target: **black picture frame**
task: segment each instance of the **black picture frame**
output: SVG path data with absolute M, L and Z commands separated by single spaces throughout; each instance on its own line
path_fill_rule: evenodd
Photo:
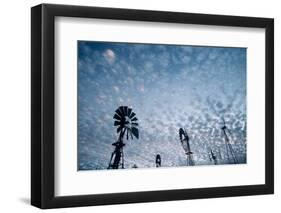
M 274 193 L 274 20 L 270 18 L 263 18 L 217 15 L 154 11 L 94 7 L 42 4 L 31 8 L 31 113 L 31 204 L 42 209 L 51 208 L 84 206 L 114 204 L 148 202 L 190 199 L 207 198 L 269 194 Z M 265 184 L 259 185 L 231 186 L 208 188 L 186 189 L 121 193 L 65 196 L 56 197 L 54 194 L 55 184 L 54 158 L 55 128 L 55 89 L 54 80 L 55 76 L 54 59 L 54 21 L 57 16 L 69 17 L 92 18 L 154 22 L 192 24 L 224 26 L 251 27 L 249 28 L 264 28 L 266 33 L 265 63 L 266 107 L 266 120 L 265 151 Z

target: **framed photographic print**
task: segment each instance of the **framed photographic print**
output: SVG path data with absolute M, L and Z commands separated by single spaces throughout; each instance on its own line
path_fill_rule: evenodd
M 272 194 L 274 190 L 274 84 L 274 20 L 269 18 L 245 17 L 107 8 L 42 4 L 31 8 L 32 65 L 31 70 L 32 107 L 31 204 L 40 208 L 51 208 L 145 202 L 266 194 Z

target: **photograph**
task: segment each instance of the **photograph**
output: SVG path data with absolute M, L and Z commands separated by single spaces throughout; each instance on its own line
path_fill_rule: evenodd
M 197 11 L 190 3 L 186 9 L 178 10 L 172 7 L 160 8 L 158 2 L 154 8 L 151 1 L 147 8 L 135 8 L 124 5 L 114 6 L 47 4 L 33 5 L 31 9 L 31 50 L 31 126 L 30 175 L 30 204 L 42 209 L 172 201 L 274 194 L 274 21 L 273 12 L 261 14 L 254 12 L 253 5 L 242 3 L 246 8 L 253 8 L 246 13 L 232 11 L 210 10 L 214 4 L 203 4 L 206 10 Z M 258 203 L 246 196 L 240 200 L 248 204 L 247 211 Z M 197 203 L 190 202 L 188 208 L 201 212 Z M 210 205 L 200 205 L 202 212 L 209 211 Z M 224 204 L 222 211 L 232 204 Z M 230 8 L 228 2 L 224 8 Z
M 77 171 L 91 170 L 134 169 L 154 169 L 162 167 L 213 166 L 247 164 L 247 47 L 202 46 L 171 44 L 137 43 L 78 40 L 77 45 L 77 89 L 78 93 L 77 102 L 77 129 L 78 133 L 77 140 Z

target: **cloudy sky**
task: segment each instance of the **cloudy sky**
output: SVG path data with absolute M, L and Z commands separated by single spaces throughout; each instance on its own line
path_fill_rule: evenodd
M 196 165 L 209 165 L 213 164 L 209 157 L 211 148 L 217 157 L 219 164 L 226 164 L 230 162 L 227 158 L 224 140 L 221 128 L 225 119 L 231 144 L 240 163 L 246 163 L 246 48 L 236 48 L 212 47 L 120 43 L 83 41 L 78 41 L 78 170 L 106 169 L 112 152 L 114 148 L 111 144 L 117 140 L 116 127 L 113 126 L 113 117 L 116 109 L 123 105 L 132 107 L 139 121 L 139 139 L 124 141 L 126 145 L 124 149 L 125 163 L 125 168 L 131 168 L 135 163 L 139 168 L 148 167 L 155 167 L 155 156 L 160 153 L 162 161 L 162 166 L 186 166 L 186 156 L 179 140 L 178 128 L 185 128 L 190 138 L 190 145 L 193 152 Z

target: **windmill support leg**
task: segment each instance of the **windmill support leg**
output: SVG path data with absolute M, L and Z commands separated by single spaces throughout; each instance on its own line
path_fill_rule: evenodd
M 120 150 L 116 150 L 115 155 L 114 161 L 112 167 L 114 169 L 118 169 L 119 167 L 121 157 L 121 153 Z
M 116 151 L 112 152 L 111 157 L 109 162 L 108 169 L 112 168 L 111 167 L 111 165 L 112 159 L 115 153 L 115 152 Z
M 124 169 L 124 155 L 123 150 L 122 148 L 121 153 L 122 163 L 121 168 Z
M 187 154 L 187 166 L 194 166 L 194 162 L 193 159 L 192 154 Z
M 231 145 L 232 144 L 229 144 L 229 148 L 232 156 L 235 164 L 237 164 L 237 162 L 238 162 L 234 151 Z
M 225 144 L 226 148 L 226 152 L 228 163 L 230 163 L 231 162 L 229 154 L 228 144 L 226 142 Z

